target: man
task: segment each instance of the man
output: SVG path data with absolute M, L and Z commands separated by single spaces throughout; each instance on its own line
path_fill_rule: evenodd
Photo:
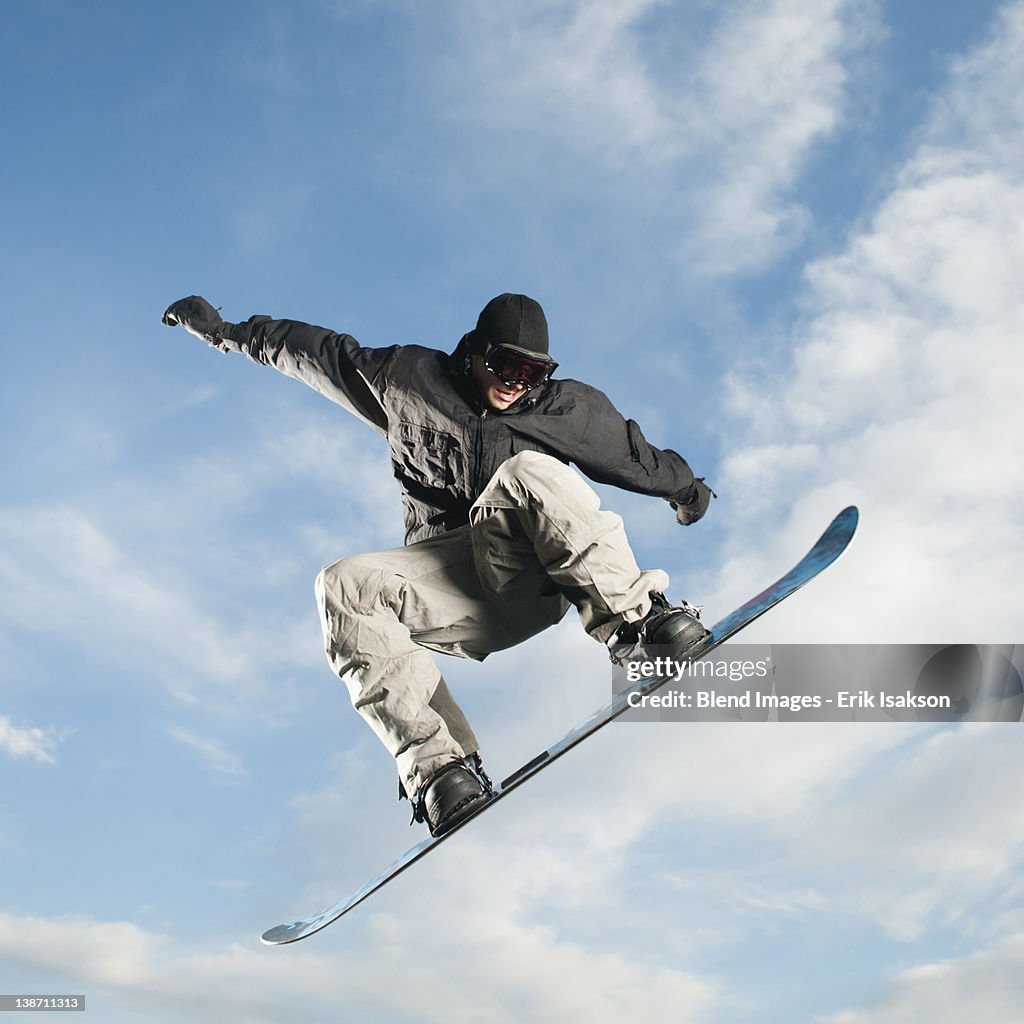
M 474 812 L 492 793 L 472 730 L 427 651 L 478 659 L 517 644 L 557 622 L 575 604 L 586 632 L 614 652 L 634 643 L 667 645 L 677 655 L 708 635 L 690 605 L 672 608 L 662 594 L 669 582 L 665 572 L 639 570 L 617 514 L 600 509 L 598 496 L 568 464 L 573 463 L 590 479 L 666 499 L 684 526 L 702 518 L 712 493 L 678 454 L 649 445 L 636 422 L 624 420 L 601 391 L 572 379 L 554 379 L 546 319 L 539 303 L 524 295 L 503 294 L 490 301 L 451 355 L 417 345 L 363 348 L 350 336 L 295 321 L 256 316 L 237 324 L 225 322 L 207 301 L 195 295 L 172 304 L 162 316 L 223 351 L 236 351 L 305 383 L 352 412 L 386 437 L 405 508 L 406 547 L 343 559 L 319 573 L 316 590 L 329 663 L 346 684 L 353 704 L 396 759 L 400 793 L 436 836 Z

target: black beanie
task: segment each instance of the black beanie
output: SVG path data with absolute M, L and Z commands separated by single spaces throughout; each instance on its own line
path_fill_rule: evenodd
M 545 315 L 539 303 L 525 295 L 505 293 L 489 301 L 480 314 L 470 342 L 471 351 L 483 355 L 491 346 L 510 345 L 542 357 L 548 357 L 548 330 Z

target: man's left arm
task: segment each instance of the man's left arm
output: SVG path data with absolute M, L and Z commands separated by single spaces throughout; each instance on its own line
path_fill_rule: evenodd
M 674 450 L 657 448 L 648 442 L 637 421 L 625 419 L 602 391 L 588 387 L 585 399 L 588 413 L 577 441 L 579 449 L 570 457 L 586 475 L 597 482 L 610 484 L 631 491 L 664 498 L 673 507 L 678 522 L 687 526 L 699 520 L 707 510 L 713 493 L 702 478 L 696 478 L 686 460 Z

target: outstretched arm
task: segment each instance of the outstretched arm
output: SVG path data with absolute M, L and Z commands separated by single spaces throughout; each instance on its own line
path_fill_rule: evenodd
M 217 310 L 201 296 L 191 296 L 172 304 L 163 315 L 163 322 L 170 326 L 179 325 L 219 350 L 241 352 L 250 358 L 302 382 L 358 416 L 383 435 L 387 430 L 387 420 L 381 398 L 385 387 L 385 366 L 399 347 L 365 348 L 349 335 L 291 320 L 275 320 L 266 316 L 254 316 L 241 323 L 224 322 Z
M 582 435 L 578 440 L 579 449 L 573 460 L 586 475 L 599 482 L 607 483 L 632 491 L 661 497 L 669 502 L 680 524 L 689 525 L 699 520 L 707 510 L 713 493 L 702 478 L 696 478 L 686 460 L 673 450 L 656 448 L 647 441 L 637 423 L 622 416 L 603 392 L 587 386 L 585 402 L 589 414 Z

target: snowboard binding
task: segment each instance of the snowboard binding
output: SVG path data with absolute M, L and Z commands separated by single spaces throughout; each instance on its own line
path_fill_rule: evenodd
M 413 802 L 413 816 L 411 822 L 425 822 L 433 837 L 441 836 L 473 814 L 493 796 L 493 784 L 483 768 L 482 761 L 478 752 L 462 758 L 457 758 L 442 767 L 429 778 Z
M 651 609 L 641 620 L 621 625 L 609 645 L 611 660 L 619 664 L 635 656 L 640 648 L 658 647 L 667 649 L 673 658 L 678 659 L 692 654 L 713 635 L 700 621 L 700 608 L 685 601 L 675 606 L 671 605 L 664 594 L 651 592 Z

